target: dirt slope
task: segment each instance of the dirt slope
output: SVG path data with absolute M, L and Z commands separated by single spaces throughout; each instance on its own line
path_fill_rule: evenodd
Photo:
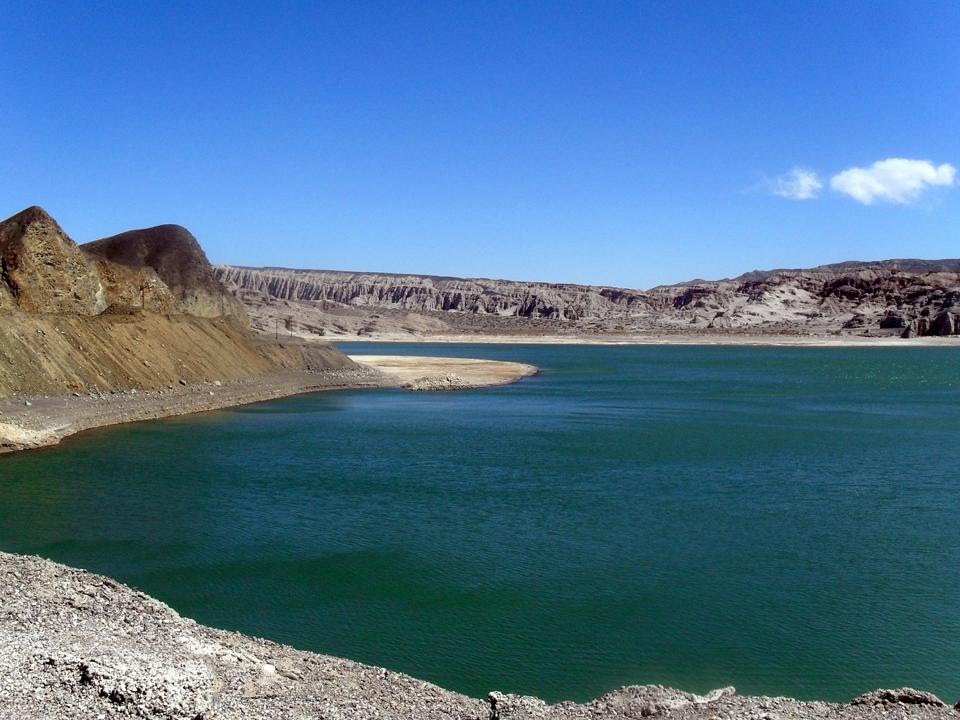
M 107 315 L 93 317 L 20 314 L 6 316 L 0 326 L 0 396 L 85 392 L 92 389 L 108 390 L 163 387 L 183 381 L 191 383 L 236 379 L 284 368 L 306 368 L 312 362 L 313 367 L 330 368 L 352 366 L 349 360 L 331 347 L 321 354 L 314 348 L 306 357 L 300 344 L 275 345 L 253 339 L 247 330 L 229 321 L 180 316 L 169 317 L 145 313 L 127 316 Z

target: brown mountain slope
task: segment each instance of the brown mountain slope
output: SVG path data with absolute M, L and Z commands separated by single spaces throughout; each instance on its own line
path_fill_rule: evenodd
M 320 335 L 329 337 L 466 334 L 562 335 L 703 334 L 876 335 L 960 335 L 960 261 L 891 260 L 876 262 L 849 262 L 803 270 L 754 271 L 738 278 L 716 281 L 694 281 L 642 291 L 609 287 L 407 275 L 214 266 L 214 272 L 246 306 L 255 329 L 273 333 L 277 328 L 306 337 Z
M 80 247 L 40 207 L 32 207 L 0 223 L 0 396 L 79 392 L 97 388 L 104 390 L 164 387 L 175 383 L 238 379 L 285 368 L 336 369 L 357 367 L 334 348 L 268 342 L 251 334 L 243 307 L 215 280 L 212 269 L 197 241 L 185 229 L 171 225 L 126 233 Z
M 136 273 L 148 269 L 152 270 L 179 305 L 183 313 L 200 317 L 243 316 L 242 309 L 214 276 L 208 259 L 194 236 L 183 227 L 176 225 L 162 225 L 156 227 L 129 231 L 83 245 L 81 249 L 92 259 L 108 261 Z M 153 296 L 155 289 L 148 280 L 142 296 Z
M 59 394 L 92 390 L 149 389 L 178 384 L 181 380 L 191 384 L 215 380 L 230 380 L 270 372 L 285 364 L 290 367 L 301 366 L 297 348 L 291 346 L 272 356 L 241 327 L 233 323 L 186 316 L 168 316 L 137 312 L 131 315 L 104 314 L 99 316 L 22 314 L 14 319 L 5 316 L 0 324 L 0 396 L 17 395 Z

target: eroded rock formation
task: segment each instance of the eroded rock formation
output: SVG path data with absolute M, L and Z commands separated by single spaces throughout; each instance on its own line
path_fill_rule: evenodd
M 807 270 L 782 270 L 749 273 L 731 280 L 690 282 L 642 291 L 607 287 L 405 275 L 214 266 L 215 273 L 245 305 L 256 328 L 266 332 L 282 327 L 292 334 L 340 336 L 385 334 L 416 335 L 469 333 L 625 335 L 643 333 L 845 334 L 903 336 L 960 334 L 960 261 L 895 260 L 891 261 L 829 265 Z
M 33 206 L 0 223 L 0 309 L 15 309 L 35 313 L 69 313 L 87 315 L 100 314 L 107 306 L 107 298 L 96 267 L 51 217 L 39 207 Z

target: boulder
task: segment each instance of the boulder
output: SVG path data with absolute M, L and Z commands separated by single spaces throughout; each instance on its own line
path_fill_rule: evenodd
M 947 336 L 960 333 L 960 315 L 955 315 L 946 310 L 943 310 L 936 314 L 930 323 L 929 330 L 926 334 L 940 336 Z
M 937 707 L 946 707 L 946 703 L 931 693 L 910 688 L 901 688 L 897 689 L 878 689 L 859 696 L 852 701 L 851 705 L 892 705 L 896 704 L 915 705 L 923 705 Z

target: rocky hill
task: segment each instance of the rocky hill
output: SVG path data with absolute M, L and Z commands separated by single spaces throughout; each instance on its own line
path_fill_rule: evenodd
M 286 368 L 303 368 L 318 364 L 316 348 L 271 343 L 249 332 L 249 319 L 241 304 L 220 284 L 196 239 L 185 229 L 172 225 L 133 231 L 79 247 L 44 209 L 33 206 L 0 223 L 0 396 L 72 393 L 100 390 L 165 387 L 177 383 L 235 379 Z M 328 348 L 319 364 L 325 367 L 353 368 L 354 364 L 333 348 Z
M 95 315 L 143 310 L 157 313 L 206 317 L 230 317 L 246 323 L 246 314 L 214 276 L 211 265 L 194 237 L 182 227 L 171 225 L 132 231 L 79 247 L 42 208 L 33 206 L 0 223 L 0 310 L 18 310 L 29 313 Z
M 960 334 L 960 260 L 891 260 L 875 262 L 849 262 L 806 269 L 757 270 L 732 279 L 688 282 L 639 291 L 612 287 L 391 274 L 214 266 L 214 272 L 244 304 L 256 330 L 304 336 L 415 336 L 477 333 L 531 335 L 744 334 L 910 336 Z
M 152 307 L 159 311 L 169 308 L 171 303 L 183 313 L 199 317 L 216 317 L 229 316 L 246 321 L 245 313 L 232 295 L 224 292 L 224 287 L 215 277 L 208 259 L 194 236 L 179 225 L 162 225 L 156 227 L 131 231 L 82 245 L 81 250 L 101 268 L 101 278 L 112 279 L 118 266 L 136 275 L 137 280 L 131 288 L 130 283 L 108 283 L 116 295 L 123 293 L 122 300 L 129 306 Z M 130 290 L 140 290 L 139 296 L 129 297 Z
M 97 268 L 51 217 L 39 207 L 31 207 L 0 223 L 0 310 L 19 310 L 32 313 L 63 313 L 85 315 L 95 315 L 103 312 L 110 303 Z
M 493 692 L 484 700 L 467 697 L 405 675 L 343 659 L 303 652 L 267 641 L 205 627 L 184 618 L 164 604 L 110 579 L 35 558 L 0 553 L 0 718 L 56 718 L 60 719 L 133 718 L 164 720 L 308 718 L 446 720 L 634 720 L 647 717 L 698 720 L 710 718 L 855 719 L 881 718 L 956 719 L 957 711 L 930 693 L 907 689 L 873 691 L 844 704 L 737 695 L 732 687 L 701 696 L 657 686 L 628 686 L 583 705 L 567 702 L 550 706 L 535 698 Z

